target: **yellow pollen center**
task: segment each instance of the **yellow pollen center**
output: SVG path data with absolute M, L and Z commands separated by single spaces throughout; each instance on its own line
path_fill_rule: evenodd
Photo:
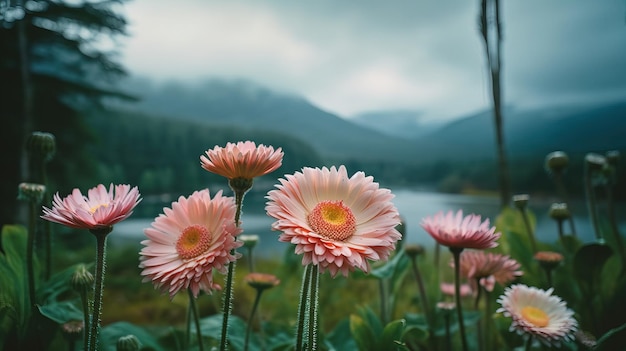
M 323 201 L 316 205 L 312 212 L 308 215 L 307 219 L 310 226 L 316 233 L 333 240 L 341 241 L 345 240 L 354 234 L 356 230 L 356 221 L 351 209 L 344 205 L 342 201 Z
M 179 255 L 183 259 L 189 259 L 197 257 L 207 251 L 211 245 L 211 234 L 204 226 L 198 225 L 193 225 L 184 229 L 176 243 L 176 249 Z
M 521 313 L 523 318 L 528 322 L 532 324 L 537 327 L 546 327 L 549 323 L 550 320 L 547 314 L 542 310 L 538 308 L 530 306 L 525 306 L 527 307 L 522 308 Z
M 103 204 L 100 204 L 91 208 L 90 208 L 89 212 L 93 215 L 99 208 L 103 207 L 105 208 L 109 206 L 108 202 Z

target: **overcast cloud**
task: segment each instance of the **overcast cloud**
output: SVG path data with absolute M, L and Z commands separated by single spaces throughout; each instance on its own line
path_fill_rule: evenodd
M 245 78 L 273 88 L 302 95 L 322 108 L 346 117 L 365 111 L 391 109 L 411 109 L 423 111 L 426 118 L 453 118 L 490 106 L 487 74 L 482 43 L 477 28 L 479 0 L 364 0 L 270 1 L 246 0 L 230 1 L 208 0 L 134 0 L 125 5 L 131 36 L 124 40 L 123 61 L 134 75 L 147 76 L 159 81 L 175 79 L 193 81 L 215 76 Z M 526 106 L 605 99 L 626 98 L 626 0 L 510 0 L 502 2 L 504 99 L 507 104 Z

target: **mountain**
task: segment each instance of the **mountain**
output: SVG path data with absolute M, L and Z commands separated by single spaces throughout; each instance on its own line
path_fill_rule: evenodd
M 444 122 L 432 121 L 425 121 L 421 118 L 421 112 L 412 110 L 382 110 L 380 111 L 372 111 L 363 113 L 350 117 L 350 121 L 374 130 L 377 130 L 391 136 L 401 137 L 408 139 L 413 139 L 428 135 L 444 125 Z
M 311 145 L 318 153 L 331 160 L 338 160 L 356 157 L 371 160 L 391 159 L 400 160 L 409 153 L 410 142 L 396 138 L 351 122 L 336 115 L 318 108 L 303 98 L 292 94 L 280 93 L 244 80 L 211 79 L 195 86 L 171 83 L 161 87 L 151 87 L 142 82 L 129 87 L 140 96 L 140 102 L 128 107 L 145 113 L 174 118 L 200 121 L 227 126 L 236 126 L 255 130 L 281 132 L 300 139 Z
M 574 106 L 557 106 L 529 109 L 506 108 L 504 112 L 504 132 L 507 154 L 511 157 L 533 157 L 542 156 L 554 150 L 560 150 L 574 154 L 581 154 L 589 152 L 602 152 L 613 149 L 626 151 L 626 100 L 609 103 Z M 481 111 L 452 122 L 425 136 L 416 139 L 414 146 L 419 149 L 430 151 L 424 154 L 427 159 L 443 158 L 452 159 L 476 159 L 495 158 L 495 137 L 491 111 Z

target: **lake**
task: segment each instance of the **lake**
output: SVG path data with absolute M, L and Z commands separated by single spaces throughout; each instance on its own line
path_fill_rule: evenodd
M 499 213 L 499 198 L 490 196 L 462 195 L 420 191 L 409 189 L 393 190 L 395 197 L 394 202 L 406 224 L 406 243 L 418 243 L 427 247 L 434 246 L 434 240 L 419 225 L 422 218 L 433 215 L 440 211 L 456 210 L 461 209 L 467 214 L 472 213 L 479 214 L 484 218 L 489 218 L 492 222 Z M 244 210 L 242 216 L 242 225 L 245 234 L 258 234 L 261 238 L 255 251 L 258 256 L 268 257 L 281 255 L 289 245 L 277 240 L 279 233 L 270 229 L 273 219 L 264 214 L 263 202 L 256 199 L 249 199 L 250 195 L 259 196 L 259 193 L 250 193 L 244 200 Z M 131 218 L 116 225 L 113 233 L 110 237 L 111 245 L 127 243 L 138 243 L 145 238 L 142 230 L 150 225 L 154 218 Z M 555 242 L 558 237 L 556 223 L 547 215 L 552 200 L 543 200 L 539 204 L 531 198 L 530 207 L 537 217 L 536 235 L 539 240 L 545 242 Z M 594 239 L 590 222 L 586 215 L 585 203 L 581 201 L 570 204 L 570 210 L 574 213 L 576 229 L 580 238 L 586 242 Z M 170 206 L 170 203 L 155 205 L 154 214 L 159 214 L 163 206 Z M 566 232 L 570 226 L 565 225 Z

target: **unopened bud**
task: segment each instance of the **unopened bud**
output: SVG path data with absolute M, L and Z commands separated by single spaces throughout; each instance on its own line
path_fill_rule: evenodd
M 550 208 L 549 213 L 550 217 L 553 219 L 558 220 L 560 221 L 565 220 L 570 218 L 571 214 L 566 203 L 553 203 Z
M 556 268 L 564 259 L 563 255 L 557 252 L 547 251 L 540 251 L 534 254 L 534 259 L 545 269 L 550 270 Z
M 65 335 L 68 339 L 73 340 L 78 339 L 81 335 L 83 331 L 84 327 L 84 324 L 82 320 L 72 320 L 61 325 L 61 330 L 64 336 Z
M 280 281 L 277 277 L 271 274 L 262 273 L 258 273 L 249 273 L 245 278 L 246 283 L 250 286 L 258 290 L 264 290 L 279 285 Z
M 526 209 L 529 199 L 529 195 L 527 194 L 517 194 L 519 195 L 514 195 L 512 199 L 513 199 L 514 206 L 520 210 L 522 210 Z
M 424 253 L 424 247 L 418 244 L 407 244 L 405 247 L 405 253 L 408 257 L 413 259 L 414 258 Z
M 137 337 L 131 334 L 129 335 L 123 336 L 118 339 L 116 346 L 116 350 L 119 351 L 137 351 L 141 348 L 141 344 Z
M 608 151 L 605 156 L 608 163 L 613 166 L 617 166 L 621 156 L 619 151 L 615 150 L 610 150 L 612 151 Z
M 555 151 L 548 154 L 545 159 L 545 166 L 548 171 L 555 173 L 559 173 L 563 171 L 567 167 L 569 163 L 569 158 L 565 152 L 561 151 Z
M 32 133 L 28 138 L 26 144 L 27 151 L 32 155 L 40 158 L 45 161 L 50 161 L 54 155 L 56 151 L 56 143 L 54 135 L 50 133 L 36 131 Z
M 71 278 L 70 284 L 74 290 L 80 293 L 87 291 L 93 288 L 94 278 L 92 274 L 87 270 L 85 265 L 80 264 L 76 269 Z
M 241 235 L 237 238 L 243 242 L 243 247 L 250 249 L 254 248 L 257 244 L 259 240 L 259 236 L 257 235 L 249 234 L 251 235 Z
M 585 157 L 585 161 L 590 170 L 595 171 L 601 171 L 604 167 L 606 165 L 607 161 L 605 157 L 601 155 L 593 153 L 588 153 Z
M 45 195 L 46 188 L 44 185 L 35 183 L 20 183 L 18 186 L 18 199 L 23 200 L 30 201 L 36 203 L 41 203 L 44 193 Z

